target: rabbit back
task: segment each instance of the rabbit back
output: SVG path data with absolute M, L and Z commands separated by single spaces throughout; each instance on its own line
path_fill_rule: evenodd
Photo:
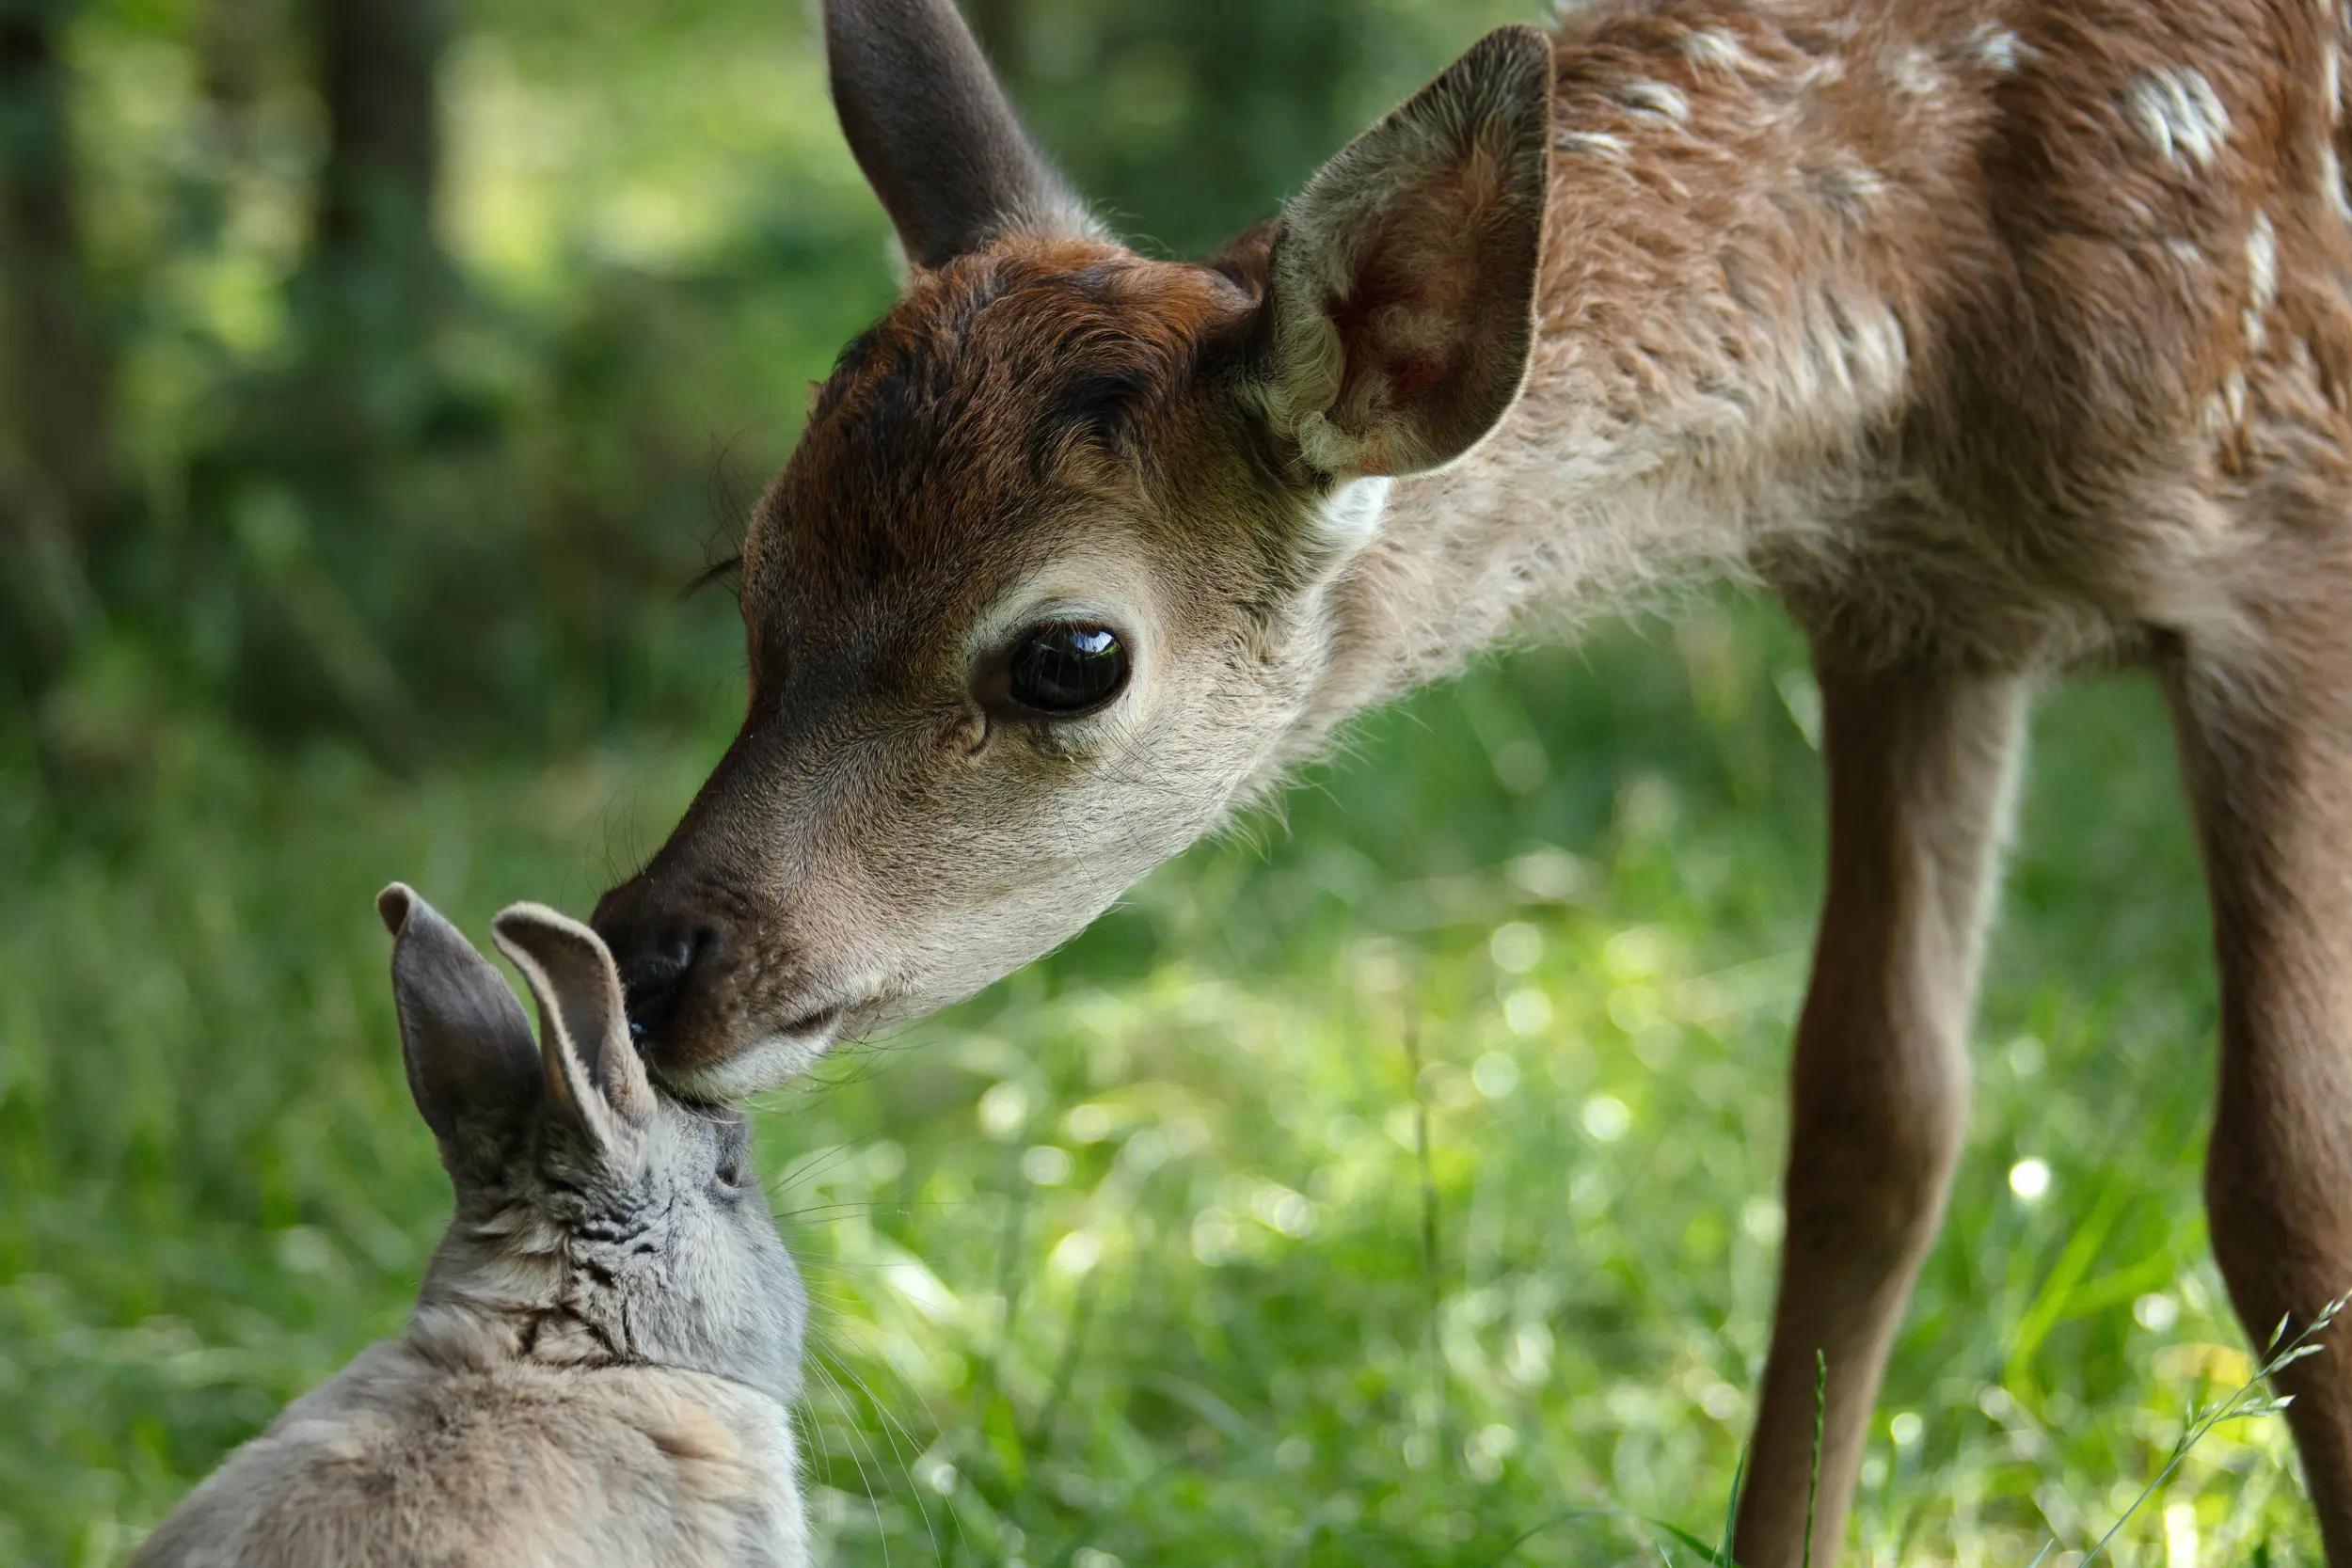
M 769 1395 L 722 1377 L 664 1368 L 551 1366 L 528 1362 L 453 1369 L 436 1365 L 405 1341 L 375 1345 L 334 1380 L 298 1400 L 186 1499 L 138 1553 L 134 1568 L 390 1568 L 426 1562 L 458 1568 L 592 1568 L 612 1563 L 683 1568 L 799 1568 L 808 1560 L 790 1414 Z

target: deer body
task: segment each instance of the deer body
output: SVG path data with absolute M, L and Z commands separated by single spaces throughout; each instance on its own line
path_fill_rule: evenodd
M 899 307 L 847 352 L 745 543 L 751 715 L 663 852 L 601 908 L 658 1072 L 728 1088 L 788 1073 L 839 1032 L 920 1014 L 1041 952 L 1322 745 L 1348 717 L 1503 640 L 1540 634 L 1692 576 L 1731 573 L 1772 587 L 1811 636 L 1823 696 L 1832 833 L 1827 901 L 1795 1050 L 1783 1285 L 1735 1547 L 1748 1568 L 1832 1560 L 1888 1344 L 1942 1207 L 1965 1114 L 1963 1038 L 2031 686 L 2083 660 L 2145 662 L 2167 685 L 2208 868 L 2224 994 L 2219 1101 L 2207 1186 L 2217 1259 L 2256 1334 L 2352 1290 L 2352 250 L 2342 164 L 2344 18 L 2299 2 L 2087 7 L 2048 0 L 1657 0 L 1495 35 L 1329 164 L 1280 214 L 1206 265 L 1144 261 L 1104 238 L 1027 144 L 953 12 L 936 0 L 834 0 L 828 34 L 843 125 L 916 265 Z M 2336 1345 L 2290 1370 L 2291 1415 L 2332 1564 L 2352 1568 L 2352 1350 Z M 1816 1532 L 1805 1542 L 1817 1355 L 1830 1370 Z
M 1348 650 L 1302 739 L 1511 633 L 1623 605 L 1658 582 L 1728 570 L 1772 585 L 1809 627 L 1876 659 L 2038 672 L 2092 657 L 2146 657 L 2166 633 L 2218 630 L 2294 549 L 2265 490 L 2321 487 L 2305 449 L 2338 450 L 2352 336 L 2341 282 L 2352 255 L 2336 158 L 2338 24 L 2312 7 L 2122 8 L 2094 32 L 2060 7 L 1902 3 L 1760 8 L 1699 0 L 1572 19 L 1559 45 L 1555 145 L 1535 339 L 1525 392 L 1491 436 L 1454 467 L 1393 483 L 1385 525 L 1331 596 Z

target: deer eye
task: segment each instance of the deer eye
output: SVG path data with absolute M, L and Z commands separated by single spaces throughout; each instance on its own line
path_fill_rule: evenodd
M 1101 706 L 1122 689 L 1129 675 L 1129 657 L 1117 633 L 1105 626 L 1090 623 L 1066 622 L 1040 626 L 1025 633 L 1014 654 L 1009 671 L 1009 695 L 1021 705 L 1047 715 L 1073 716 Z

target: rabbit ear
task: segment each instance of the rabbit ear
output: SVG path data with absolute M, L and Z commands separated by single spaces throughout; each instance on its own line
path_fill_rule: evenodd
M 646 1071 L 628 1035 L 618 972 L 601 940 L 589 927 L 543 906 L 526 903 L 510 907 L 494 919 L 498 945 L 521 973 L 538 1003 L 542 1024 L 541 1053 L 548 1098 L 596 1145 L 613 1153 L 628 1148 L 655 1115 L 655 1101 Z
M 378 914 L 394 939 L 390 968 L 406 1077 L 421 1116 L 446 1148 L 453 1144 L 460 1120 L 513 1117 L 532 1103 L 536 1094 L 536 1056 L 526 1017 L 506 983 L 461 933 L 410 888 L 395 881 L 377 896 Z

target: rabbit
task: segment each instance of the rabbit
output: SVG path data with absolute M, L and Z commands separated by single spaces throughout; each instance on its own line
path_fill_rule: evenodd
M 454 1187 L 455 1217 L 428 1265 L 417 1307 L 403 1335 L 373 1346 L 237 1450 L 157 1528 L 134 1560 L 134 1568 L 559 1568 L 806 1564 L 809 1554 L 791 1408 L 798 1395 L 806 1294 L 751 1164 L 747 1124 L 739 1113 L 680 1103 L 656 1092 L 630 1040 L 613 961 L 590 928 L 541 906 L 517 904 L 496 917 L 495 936 L 539 1004 L 540 1045 L 505 982 L 455 928 L 408 888 L 396 882 L 380 895 L 407 1081 Z

